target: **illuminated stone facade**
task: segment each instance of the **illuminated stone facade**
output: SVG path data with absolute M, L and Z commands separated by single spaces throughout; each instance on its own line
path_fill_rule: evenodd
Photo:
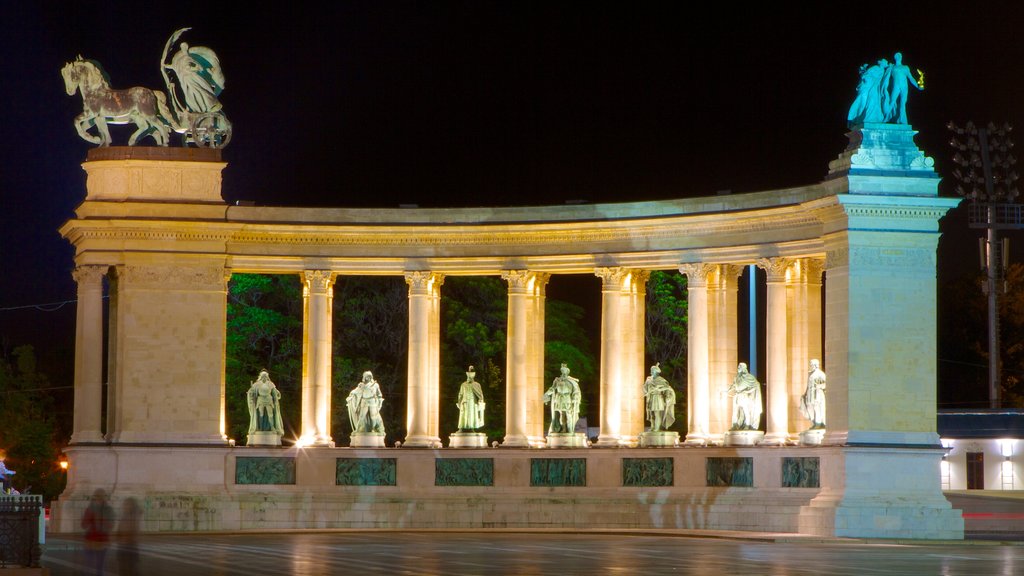
M 942 497 L 938 481 L 941 456 L 935 422 L 935 279 L 938 221 L 957 201 L 937 197 L 937 176 L 919 162 L 903 171 L 872 168 L 858 129 L 824 182 L 804 187 L 748 194 L 665 201 L 575 206 L 445 209 L 324 209 L 229 206 L 220 199 L 219 158 L 188 162 L 112 156 L 118 149 L 95 149 L 86 163 L 89 196 L 60 232 L 73 244 L 80 293 L 74 432 L 68 488 L 56 507 L 56 528 L 70 532 L 91 489 L 105 487 L 116 497 L 139 496 L 156 509 L 182 499 L 210 512 L 190 525 L 147 523 L 147 529 L 368 526 L 685 527 L 784 531 L 843 536 L 962 537 L 963 521 Z M 224 432 L 224 371 L 226 283 L 232 273 L 293 274 L 305 282 L 301 449 L 309 456 L 296 460 L 294 484 L 255 487 L 235 482 L 235 461 L 264 453 L 228 445 Z M 481 452 L 493 460 L 493 487 L 466 487 L 502 519 L 472 513 L 446 514 L 457 499 L 408 475 L 435 456 L 413 448 L 439 447 L 439 298 L 446 275 L 493 275 L 507 280 L 509 297 L 506 432 L 501 449 Z M 403 275 L 409 286 L 408 435 L 401 450 L 336 449 L 330 436 L 332 285 L 338 275 Z M 602 279 L 600 433 L 593 449 L 530 450 L 544 446 L 543 367 L 544 286 L 553 274 L 595 274 Z M 729 425 L 728 405 L 719 392 L 736 373 L 737 276 L 750 263 L 768 271 L 766 444 L 788 446 L 807 425 L 797 409 L 809 358 L 823 358 L 828 377 L 828 431 L 821 448 L 716 448 Z M 677 270 L 689 278 L 689 403 L 684 448 L 634 449 L 643 429 L 644 287 L 651 270 Z M 401 506 L 415 501 L 434 511 L 408 523 L 390 507 L 335 485 L 334 461 L 342 457 L 396 458 L 399 489 L 380 487 L 371 492 Z M 552 488 L 551 501 L 534 500 L 524 479 L 534 454 L 582 459 L 584 483 Z M 670 453 L 678 482 L 667 492 L 644 484 L 639 463 L 622 469 L 622 457 L 637 458 Z M 110 282 L 107 423 L 101 434 L 102 301 L 97 287 L 104 272 Z M 817 487 L 783 482 L 781 470 L 804 470 L 781 457 L 816 457 Z M 865 127 L 869 142 L 907 143 L 908 126 Z M 605 522 L 608 501 L 633 510 Z M 346 511 L 358 500 L 370 521 L 362 522 Z M 644 496 L 623 495 L 624 475 Z M 743 470 L 741 484 L 728 484 L 726 470 Z M 254 513 L 254 496 L 269 493 L 262 509 Z M 709 464 L 739 454 L 750 462 Z M 652 514 L 658 500 L 677 512 Z M 825 275 L 824 351 L 820 319 Z M 192 472 L 176 481 L 179 466 Z M 662 462 L 658 483 L 669 473 Z

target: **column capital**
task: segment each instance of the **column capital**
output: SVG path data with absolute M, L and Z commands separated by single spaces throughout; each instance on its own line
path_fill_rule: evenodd
M 72 272 L 73 278 L 80 287 L 93 286 L 100 286 L 102 279 L 106 274 L 108 270 L 109 266 L 93 265 L 77 266 Z
M 787 280 L 786 275 L 787 271 L 794 261 L 792 258 L 777 257 L 775 258 L 761 258 L 756 261 L 757 266 L 765 270 L 767 274 L 767 281 L 772 283 L 779 282 L 784 282 Z
M 650 271 L 642 269 L 636 269 L 621 267 L 600 267 L 595 269 L 595 275 L 603 280 L 602 291 L 609 291 L 630 292 L 636 290 L 638 286 L 644 284 L 650 276 Z M 642 286 L 638 289 L 642 290 Z
M 427 271 L 408 271 L 404 273 L 404 277 L 409 287 L 409 296 L 418 295 L 425 295 L 432 296 L 437 295 L 439 287 L 443 284 L 444 278 L 443 274 Z
M 545 287 L 550 278 L 550 274 L 546 273 L 527 270 L 506 270 L 501 272 L 501 278 L 507 281 L 510 294 L 544 295 Z
M 715 271 L 716 265 L 703 263 L 685 263 L 680 265 L 679 272 L 687 276 L 687 284 L 688 288 L 707 287 L 709 276 Z
M 302 275 L 305 286 L 309 289 L 310 293 L 325 293 L 330 290 L 334 283 L 335 279 L 335 274 L 329 270 L 305 270 Z
M 825 269 L 825 259 L 814 257 L 800 259 L 801 265 L 801 282 L 816 285 L 821 285 L 822 281 L 822 275 Z

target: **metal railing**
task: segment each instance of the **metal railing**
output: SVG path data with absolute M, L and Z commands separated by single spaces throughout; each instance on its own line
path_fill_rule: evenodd
M 1024 212 L 1022 212 L 1023 204 L 986 204 L 978 202 L 968 204 L 968 215 L 970 228 L 1018 229 L 1024 228 Z M 989 222 L 988 210 L 990 206 L 994 209 L 993 220 Z
M 12 567 L 22 567 L 35 568 L 40 567 L 41 545 L 41 535 L 44 528 L 44 511 L 42 495 L 0 495 L 0 569 Z

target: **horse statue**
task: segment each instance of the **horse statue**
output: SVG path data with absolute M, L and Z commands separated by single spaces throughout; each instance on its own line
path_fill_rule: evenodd
M 61 71 L 67 94 L 72 97 L 76 91 L 81 92 L 84 109 L 75 119 L 75 126 L 78 133 L 84 140 L 104 147 L 112 144 L 107 124 L 135 124 L 137 129 L 128 140 L 128 146 L 134 146 L 139 138 L 150 135 L 159 146 L 168 146 L 168 125 L 173 123 L 174 117 L 166 102 L 166 96 L 161 92 L 142 87 L 134 87 L 124 90 L 114 90 L 110 88 L 107 76 L 98 63 L 78 56 L 75 61 L 67 63 Z M 92 126 L 96 127 L 99 137 L 88 132 Z

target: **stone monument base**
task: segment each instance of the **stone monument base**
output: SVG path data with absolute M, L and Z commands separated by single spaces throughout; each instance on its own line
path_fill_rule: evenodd
M 761 443 L 764 437 L 764 432 L 756 430 L 741 430 L 739 431 L 730 431 L 725 434 L 725 446 L 753 446 Z
M 640 447 L 676 447 L 679 443 L 679 433 L 672 431 L 657 431 L 653 432 L 641 432 L 639 441 Z
M 799 441 L 800 445 L 809 446 L 816 446 L 821 445 L 826 432 L 824 428 L 818 429 L 809 429 L 799 434 Z
M 264 431 L 258 431 L 248 435 L 247 442 L 247 446 L 282 446 L 281 435 L 276 432 Z
M 584 433 L 576 432 L 578 433 L 550 433 L 547 437 L 547 446 L 550 448 L 582 448 L 587 447 L 587 440 Z
M 385 434 L 376 432 L 352 432 L 350 440 L 350 447 L 357 448 L 381 448 L 385 447 Z
M 485 434 L 473 432 L 456 432 L 450 435 L 449 444 L 449 448 L 487 448 L 487 438 Z

